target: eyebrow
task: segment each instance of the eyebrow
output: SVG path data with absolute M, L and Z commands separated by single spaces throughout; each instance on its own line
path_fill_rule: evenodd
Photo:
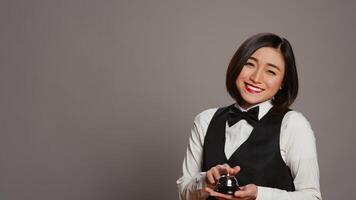
M 275 68 L 280 71 L 280 68 L 276 65 L 271 63 L 267 63 L 267 65 L 272 67 Z M 254 57 L 251 56 L 249 59 L 251 59 L 257 62 L 258 62 L 258 59 Z

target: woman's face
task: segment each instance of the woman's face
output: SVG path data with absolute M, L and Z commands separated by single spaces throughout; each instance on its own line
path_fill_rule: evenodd
M 237 89 L 242 97 L 243 101 L 240 106 L 246 109 L 252 106 L 260 103 L 270 99 L 276 94 L 281 87 L 285 72 L 285 65 L 283 57 L 279 50 L 269 47 L 262 47 L 254 52 L 243 67 L 239 75 L 236 80 Z

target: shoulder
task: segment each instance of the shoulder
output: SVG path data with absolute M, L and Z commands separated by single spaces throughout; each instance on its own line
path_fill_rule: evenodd
M 293 110 L 292 110 L 290 111 L 289 111 L 284 115 L 282 123 L 282 128 L 303 128 L 310 128 L 311 130 L 311 126 L 307 118 L 301 113 L 297 111 Z
M 210 122 L 215 113 L 218 109 L 219 108 L 210 108 L 205 110 L 204 110 L 197 114 L 194 119 L 194 123 L 198 125 L 208 125 Z
M 303 114 L 297 111 L 292 110 L 288 112 L 287 112 L 284 117 L 282 121 L 281 130 L 281 137 L 288 141 L 293 141 L 293 143 L 298 143 L 303 144 L 303 142 L 309 141 L 314 142 L 315 140 L 314 132 L 313 131 L 309 121 L 308 120 Z
M 198 139 L 202 145 L 203 144 L 205 136 L 206 133 L 211 120 L 218 108 L 212 108 L 201 111 L 199 114 L 196 115 L 194 119 L 194 123 L 192 131 L 192 138 L 198 138 Z

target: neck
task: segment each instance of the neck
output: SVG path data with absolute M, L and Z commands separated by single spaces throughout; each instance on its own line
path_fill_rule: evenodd
M 245 110 L 246 110 L 256 105 L 259 105 L 257 104 L 250 104 L 244 101 L 240 101 L 242 102 L 238 102 L 240 107 L 244 109 Z

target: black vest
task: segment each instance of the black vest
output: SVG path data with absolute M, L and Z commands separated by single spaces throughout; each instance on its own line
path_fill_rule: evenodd
M 283 160 L 280 153 L 280 129 L 283 118 L 286 112 L 279 114 L 274 114 L 271 109 L 257 124 L 254 128 L 249 137 L 232 155 L 229 159 L 227 159 L 224 152 L 225 140 L 225 130 L 227 119 L 227 115 L 230 107 L 235 105 L 230 105 L 230 106 L 219 108 L 214 115 L 210 123 L 204 140 L 203 153 L 203 160 L 202 171 L 207 171 L 212 167 L 221 164 L 227 163 L 230 167 L 240 166 L 241 170 L 236 176 L 240 186 L 246 185 L 252 183 L 258 186 L 262 186 L 276 188 L 288 191 L 294 191 L 295 189 L 290 170 Z M 207 199 L 215 199 L 210 197 Z

